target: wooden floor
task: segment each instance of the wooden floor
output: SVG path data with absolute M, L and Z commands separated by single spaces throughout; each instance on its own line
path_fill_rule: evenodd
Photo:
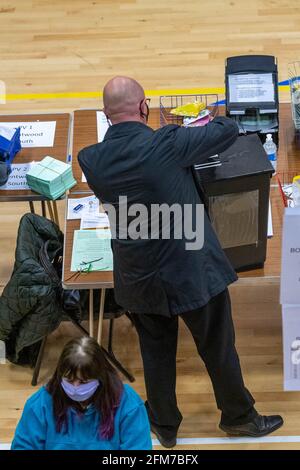
M 226 57 L 243 54 L 268 54 L 277 56 L 279 65 L 279 80 L 288 79 L 287 63 L 300 59 L 299 49 L 300 41 L 300 8 L 298 0 L 191 0 L 184 2 L 180 0 L 47 0 L 9 0 L 0 2 L 1 66 L 0 80 L 5 82 L 9 99 L 6 106 L 1 107 L 6 111 L 31 111 L 35 109 L 72 109 L 80 107 L 95 107 L 96 99 L 86 99 L 42 96 L 51 93 L 83 93 L 100 91 L 107 80 L 117 74 L 133 76 L 148 90 L 224 86 L 224 65 Z M 40 98 L 32 100 L 19 95 L 41 94 Z
M 258 411 L 266 414 L 281 413 L 285 420 L 285 426 L 271 436 L 300 436 L 300 392 L 283 392 L 281 325 L 281 313 L 278 301 L 279 295 L 278 280 L 270 279 L 263 283 L 254 280 L 245 285 L 244 280 L 232 286 L 231 291 L 238 349 L 244 374 L 245 383 L 255 397 Z M 179 438 L 206 438 L 227 437 L 218 429 L 219 413 L 215 404 L 211 385 L 206 372 L 198 356 L 191 335 L 181 323 L 178 356 L 178 380 L 177 385 L 179 405 L 184 417 L 179 433 Z M 37 389 L 30 386 L 32 370 L 7 363 L 0 366 L 0 443 L 10 442 L 17 422 L 21 414 L 25 400 Z M 1 248 L 0 281 L 2 287 L 7 282 L 13 265 L 16 230 L 21 216 L 28 210 L 26 204 L 0 204 L 0 219 L 6 222 L 0 224 L 0 244 Z M 121 361 L 136 377 L 135 390 L 145 398 L 142 366 L 136 334 L 126 318 L 121 318 L 116 321 L 115 343 L 114 347 L 117 356 Z M 47 381 L 54 369 L 57 360 L 64 343 L 78 333 L 73 326 L 65 322 L 49 339 L 44 357 L 39 386 Z M 276 443 L 271 444 L 263 443 L 215 444 L 179 445 L 178 449 L 300 449 L 300 443 Z M 60 200 L 59 205 L 60 221 L 64 216 L 64 203 Z M 107 326 L 106 321 L 103 338 L 105 343 L 107 336 Z
M 64 110 L 98 107 L 101 102 L 92 92 L 100 92 L 106 81 L 116 74 L 127 74 L 139 80 L 156 103 L 155 91 L 160 90 L 214 87 L 220 90 L 224 85 L 224 65 L 226 57 L 241 54 L 270 54 L 278 57 L 280 81 L 288 78 L 287 62 L 300 60 L 300 0 L 214 0 L 192 0 L 188 2 L 159 0 L 26 0 L 8 0 L 0 4 L 0 20 L 1 42 L 0 46 L 1 68 L 0 79 L 7 88 L 7 104 L 0 104 L 0 113 Z M 238 348 L 246 384 L 256 398 L 258 410 L 263 413 L 281 413 L 286 424 L 273 436 L 300 436 L 300 393 L 282 392 L 282 375 L 281 315 L 278 300 L 278 279 L 264 284 L 253 280 L 249 285 L 237 284 L 231 290 Z M 198 357 L 190 335 L 182 325 L 180 333 L 178 357 L 178 401 L 184 417 L 179 434 L 180 438 L 212 438 L 225 436 L 218 428 L 219 415 L 214 402 L 211 386 L 206 373 Z M 9 364 L 0 365 L 0 443 L 10 442 L 25 401 L 34 390 L 30 384 L 32 370 Z M 20 218 L 28 209 L 26 203 L 1 203 L 0 208 L 0 290 L 8 281 L 13 265 L 16 234 Z M 117 320 L 115 339 L 115 350 L 118 357 L 136 376 L 135 389 L 144 397 L 142 369 L 136 335 L 126 318 Z M 51 337 L 47 346 L 41 374 L 41 384 L 49 378 L 64 343 L 78 333 L 70 326 L 64 323 Z M 300 443 L 238 443 L 229 444 L 183 445 L 177 449 L 283 449 L 300 448 Z M 59 202 L 60 216 L 63 221 L 64 202 Z M 280 94 L 281 100 L 288 100 L 288 91 Z

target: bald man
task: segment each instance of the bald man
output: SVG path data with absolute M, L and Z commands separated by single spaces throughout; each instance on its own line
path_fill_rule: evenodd
M 236 280 L 236 275 L 220 245 L 206 213 L 201 221 L 197 220 L 198 230 L 204 229 L 204 245 L 197 249 L 187 249 L 188 239 L 185 232 L 179 240 L 174 234 L 175 227 L 174 218 L 170 220 L 171 239 L 163 239 L 161 225 L 154 237 L 132 236 L 120 226 L 119 215 L 124 212 L 124 196 L 129 210 L 138 208 L 134 204 L 141 204 L 149 211 L 155 205 L 165 204 L 169 207 L 176 203 L 181 209 L 187 204 L 194 216 L 202 203 L 202 193 L 195 185 L 192 169 L 194 164 L 205 162 L 210 156 L 225 150 L 234 142 L 238 135 L 238 129 L 233 121 L 224 117 L 216 118 L 204 127 L 190 128 L 168 125 L 156 131 L 147 126 L 149 111 L 143 88 L 133 79 L 126 77 L 115 77 L 106 84 L 103 91 L 104 111 L 111 124 L 102 142 L 81 150 L 78 159 L 90 187 L 102 202 L 113 206 L 116 211 L 116 238 L 112 240 L 114 263 L 114 284 L 116 300 L 124 308 L 131 312 L 139 337 L 143 361 L 147 398 L 146 405 L 152 430 L 157 436 L 163 446 L 169 448 L 175 446 L 177 433 L 182 417 L 177 405 L 175 388 L 176 384 L 176 356 L 179 315 L 190 330 L 199 353 L 205 364 L 212 381 L 217 405 L 221 412 L 220 429 L 234 435 L 263 436 L 279 428 L 283 422 L 280 416 L 260 416 L 254 408 L 254 399 L 244 385 L 238 357 L 234 342 L 234 329 L 231 314 L 230 299 L 227 286 Z M 133 219 L 132 214 L 126 220 L 125 229 L 130 228 Z M 151 215 L 141 219 L 141 227 L 151 220 Z

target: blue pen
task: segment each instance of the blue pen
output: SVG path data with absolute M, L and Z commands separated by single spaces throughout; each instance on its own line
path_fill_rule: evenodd
M 77 213 L 79 211 L 84 207 L 82 204 L 80 204 L 76 205 L 73 209 L 73 212 Z

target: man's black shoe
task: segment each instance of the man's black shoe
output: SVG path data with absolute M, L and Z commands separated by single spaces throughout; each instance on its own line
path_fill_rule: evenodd
M 219 428 L 230 435 L 234 435 L 238 436 L 242 435 L 244 436 L 261 437 L 271 433 L 279 428 L 283 425 L 283 421 L 282 417 L 278 415 L 274 415 L 268 416 L 257 415 L 253 420 L 248 423 L 244 424 L 234 425 L 225 425 L 220 422 Z
M 171 448 L 176 446 L 176 436 L 172 438 L 164 438 L 159 432 L 153 424 L 150 425 L 151 430 L 156 436 L 157 438 L 160 442 L 163 447 L 167 448 Z

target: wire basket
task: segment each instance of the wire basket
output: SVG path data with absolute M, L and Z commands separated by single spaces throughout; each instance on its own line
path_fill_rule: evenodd
M 194 94 L 192 95 L 172 95 L 160 96 L 160 127 L 170 124 L 182 125 L 184 117 L 182 116 L 177 116 L 170 113 L 171 110 L 179 106 L 182 106 L 188 103 L 195 101 L 199 101 L 205 103 L 205 107 L 209 110 L 212 117 L 215 117 L 218 113 L 218 94 Z
M 300 61 L 296 61 L 298 62 L 289 63 L 288 66 L 289 80 L 291 97 L 291 101 L 292 115 L 295 127 L 298 130 L 300 130 Z
M 279 192 L 281 196 L 283 206 L 286 207 L 294 207 L 293 190 L 293 178 L 298 175 L 297 171 L 281 171 L 283 172 L 279 172 L 273 177 L 276 179 L 278 187 Z

